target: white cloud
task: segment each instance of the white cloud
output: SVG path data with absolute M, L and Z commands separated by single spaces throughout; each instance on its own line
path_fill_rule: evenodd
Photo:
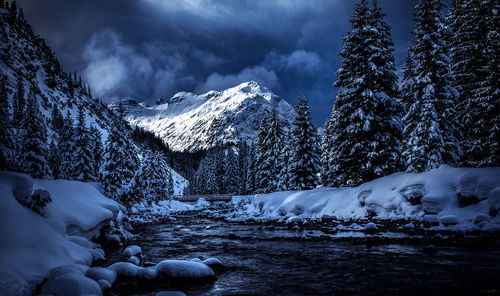
M 257 82 L 268 88 L 272 88 L 276 86 L 278 82 L 278 79 L 274 71 L 273 71 L 261 66 L 256 66 L 252 67 L 247 67 L 237 74 L 222 75 L 218 73 L 213 73 L 207 78 L 205 82 L 199 85 L 196 89 L 197 92 L 205 92 L 209 90 L 221 90 L 238 85 L 240 83 L 252 80 Z
M 297 71 L 305 70 L 312 73 L 318 70 L 321 66 L 321 59 L 317 53 L 309 51 L 301 50 L 296 50 L 290 56 L 286 57 L 285 56 L 286 66 L 284 66 L 288 69 L 293 69 Z
M 269 67 L 281 70 L 290 70 L 298 72 L 307 72 L 313 74 L 318 72 L 324 64 L 321 58 L 317 53 L 313 51 L 309 51 L 300 49 L 293 52 L 289 55 L 285 55 L 279 54 L 274 51 L 268 53 L 263 63 Z
M 193 78 L 183 77 L 180 73 L 186 67 L 185 59 L 178 48 L 172 47 L 159 43 L 147 44 L 140 48 L 129 45 L 123 42 L 120 34 L 110 29 L 106 29 L 93 35 L 87 45 L 83 57 L 88 62 L 83 74 L 85 79 L 93 87 L 93 93 L 105 99 L 130 97 L 142 100 L 152 99 L 164 96 L 175 91 L 177 81 L 188 82 Z M 156 96 L 151 99 L 151 95 Z
M 115 88 L 125 79 L 128 74 L 127 69 L 122 61 L 118 57 L 114 56 L 110 56 L 101 60 L 97 60 L 89 63 L 84 71 L 84 75 L 86 79 L 92 86 L 96 94 L 101 95 L 105 94 L 111 90 Z

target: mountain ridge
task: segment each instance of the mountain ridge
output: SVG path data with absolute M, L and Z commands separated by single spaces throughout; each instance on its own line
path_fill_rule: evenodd
M 281 122 L 287 127 L 291 125 L 295 112 L 294 108 L 287 102 L 268 89 L 254 81 L 249 81 L 221 91 L 212 90 L 202 94 L 196 94 L 189 92 L 178 92 L 164 103 L 151 106 L 131 100 L 123 102 L 127 119 L 130 124 L 139 126 L 154 133 L 165 141 L 173 151 L 186 151 L 190 152 L 209 149 L 219 145 L 235 144 L 240 140 L 250 143 L 256 138 L 261 121 L 275 110 Z M 116 108 L 117 104 L 111 104 L 111 108 Z

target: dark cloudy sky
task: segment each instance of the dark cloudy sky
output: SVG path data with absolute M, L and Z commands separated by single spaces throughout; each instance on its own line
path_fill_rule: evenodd
M 293 104 L 299 93 L 305 93 L 309 98 L 314 121 L 321 127 L 329 113 L 337 91 L 331 86 L 340 63 L 338 55 L 342 47 L 342 38 L 350 28 L 349 19 L 356 1 L 348 0 L 97 0 L 16 0 L 36 30 L 53 47 L 66 70 L 80 72 L 93 89 L 94 94 L 107 101 L 119 98 L 133 98 L 139 100 L 151 101 L 161 97 L 169 97 L 179 91 L 192 91 L 201 93 L 211 89 L 223 89 L 247 80 L 256 80 Z M 394 38 L 397 67 L 401 67 L 413 38 L 411 34 L 414 24 L 412 10 L 418 0 L 378 0 L 386 14 Z

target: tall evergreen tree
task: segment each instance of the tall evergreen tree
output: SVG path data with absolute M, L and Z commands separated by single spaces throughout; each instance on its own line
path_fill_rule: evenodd
M 89 132 L 90 141 L 91 145 L 90 145 L 92 153 L 92 157 L 93 163 L 91 167 L 94 169 L 93 174 L 98 180 L 100 176 L 100 169 L 102 165 L 103 156 L 104 150 L 102 139 L 102 134 L 99 130 L 95 125 L 91 124 Z
M 330 154 L 334 147 L 332 142 L 333 138 L 333 128 L 332 123 L 333 123 L 332 119 L 334 115 L 332 113 L 329 118 L 325 121 L 324 132 L 321 142 L 321 182 L 324 186 L 328 186 L 333 185 L 334 181 L 333 180 L 333 176 L 329 173 L 333 172 L 330 163 L 333 160 L 330 158 Z
M 487 48 L 490 43 L 488 36 L 491 31 L 498 32 L 493 26 L 498 26 L 498 22 L 494 25 L 490 21 L 498 12 L 498 1 L 470 0 L 456 0 L 448 15 L 448 19 L 452 33 L 450 40 L 450 49 L 451 65 L 455 79 L 454 86 L 460 94 L 457 108 L 459 120 L 463 125 L 463 132 L 462 149 L 464 153 L 461 163 L 464 166 L 470 166 L 477 167 L 499 165 L 498 137 L 494 141 L 495 125 L 499 125 L 498 94 L 496 100 L 485 91 L 484 86 L 488 84 L 488 78 L 491 73 L 498 72 L 498 64 L 496 69 L 490 69 L 489 64 L 490 59 L 499 53 L 495 52 L 488 52 Z M 497 13 L 494 13 L 493 2 L 497 3 Z
M 122 134 L 121 125 L 123 125 L 123 112 L 119 110 L 118 115 L 114 118 L 111 131 L 108 136 L 106 144 L 106 149 L 104 157 L 101 178 L 106 195 L 107 194 L 111 197 L 119 200 L 121 194 L 121 190 L 125 185 L 129 184 L 130 180 L 134 177 L 138 164 L 137 154 L 133 145 L 128 138 Z
M 483 150 L 486 155 L 478 166 L 500 166 L 500 75 L 500 5 L 499 1 L 493 1 L 483 0 L 482 7 L 488 11 L 488 23 L 489 31 L 486 40 L 487 45 L 485 49 L 488 61 L 487 68 L 488 75 L 485 82 L 481 86 L 475 95 L 483 101 L 481 105 L 489 107 L 483 109 L 487 112 L 484 124 L 486 128 L 482 129 L 491 131 L 485 135 L 485 143 L 482 147 L 488 147 Z M 479 126 L 483 122 L 479 122 Z
M 57 104 L 53 104 L 52 110 L 51 113 L 51 125 L 52 129 L 56 132 L 57 136 L 58 134 L 59 136 L 64 128 L 64 118 L 61 113 L 60 109 L 58 108 Z
M 25 109 L 26 105 L 25 98 L 25 92 L 23 80 L 21 75 L 18 75 L 17 78 L 16 90 L 14 94 L 13 101 L 13 125 L 17 127 L 21 126 L 21 124 L 24 118 L 25 114 Z
M 61 169 L 62 158 L 58 147 L 55 140 L 54 139 L 50 141 L 48 148 L 48 162 L 51 173 L 52 171 L 52 176 L 54 179 L 58 179 L 63 178 L 63 175 Z
M 8 80 L 6 76 L 2 76 L 0 80 L 0 126 L 3 128 L 0 128 L 0 170 L 13 168 L 13 161 L 12 157 L 14 146 L 13 129 L 11 123 L 11 118 L 8 97 L 8 91 L 7 87 L 8 83 Z
M 167 167 L 165 162 L 159 154 L 148 151 L 144 156 L 141 164 L 139 168 L 135 173 L 129 184 L 122 190 L 120 200 L 127 205 L 131 205 L 136 202 L 144 201 L 150 204 L 165 199 L 169 196 L 167 183 L 168 179 L 167 172 Z
M 325 135 L 332 138 L 325 140 L 331 150 L 327 152 L 330 164 L 328 174 L 332 180 L 332 184 L 325 185 L 346 186 L 355 186 L 379 177 L 401 170 L 400 152 L 399 148 L 401 135 L 401 108 L 398 101 L 397 77 L 395 70 L 392 42 L 389 27 L 384 20 L 384 15 L 374 0 L 372 8 L 368 7 L 367 1 L 363 0 L 356 6 L 351 22 L 353 29 L 344 40 L 344 47 L 340 55 L 343 59 L 342 67 L 336 72 L 338 79 L 334 85 L 340 89 L 334 104 L 329 126 L 331 130 L 325 131 Z
M 278 190 L 280 172 L 282 171 L 283 165 L 280 161 L 280 155 L 283 150 L 284 144 L 284 137 L 282 124 L 278 118 L 277 112 L 274 109 L 267 125 L 266 119 L 263 119 L 257 140 L 257 172 L 255 178 L 255 182 L 256 192 L 261 193 L 266 193 L 273 192 Z
M 57 177 L 61 178 L 74 180 L 76 177 L 72 170 L 73 166 L 74 154 L 74 129 L 72 116 L 69 110 L 68 110 L 64 119 L 63 129 L 58 137 L 58 150 L 61 156 L 61 160 L 59 172 L 60 176 Z
M 256 150 L 255 145 L 253 142 L 249 149 L 248 154 L 248 165 L 246 169 L 246 178 L 245 189 L 244 194 L 251 194 L 255 192 L 255 178 L 257 166 L 256 165 Z
M 211 149 L 201 161 L 195 178 L 196 185 L 194 186 L 197 194 L 212 194 L 219 193 L 219 185 L 217 181 L 216 168 L 216 160 L 215 151 Z
M 291 164 L 292 144 L 290 137 L 287 137 L 284 143 L 282 152 L 279 157 L 279 161 L 281 164 L 281 170 L 279 175 L 278 186 L 277 190 L 280 191 L 292 190 L 294 188 L 290 186 L 291 182 L 291 173 L 290 175 Z
M 45 120 L 40 112 L 38 102 L 36 96 L 34 87 L 31 87 L 29 92 L 27 106 L 26 115 L 22 124 L 23 142 L 21 158 L 22 164 L 22 171 L 35 178 L 45 178 L 50 177 L 51 173 L 47 161 L 47 133 Z
M 235 154 L 233 147 L 229 147 L 226 157 L 224 172 L 224 181 L 223 179 L 224 189 L 225 193 L 232 194 L 237 194 L 240 189 L 240 184 L 241 182 L 239 169 L 237 156 Z
M 74 160 L 72 170 L 76 180 L 88 182 L 89 181 L 96 181 L 98 177 L 94 175 L 95 169 L 93 166 L 94 162 L 90 136 L 89 135 L 89 131 L 86 126 L 85 113 L 83 105 L 79 105 L 78 110 L 77 121 L 76 125 L 74 129 Z
M 238 165 L 240 184 L 239 182 L 238 194 L 246 194 L 246 185 L 248 177 L 248 172 L 250 157 L 249 152 L 250 154 L 250 148 L 247 143 L 240 139 L 239 143 L 238 144 Z
M 226 193 L 226 188 L 224 183 L 225 167 L 225 160 L 226 158 L 224 149 L 222 145 L 220 144 L 215 148 L 214 152 L 215 170 L 215 175 L 217 184 L 216 188 L 218 189 L 216 191 L 212 192 L 213 194 Z
M 416 76 L 415 71 L 415 63 L 413 54 L 413 50 L 411 47 L 408 51 L 408 53 L 403 69 L 402 81 L 400 87 L 401 98 L 404 105 L 405 110 L 409 109 L 414 102 L 414 89 Z
M 446 43 L 446 30 L 445 21 L 441 13 L 443 6 L 439 0 L 423 0 L 415 7 L 416 27 L 414 32 L 416 40 L 413 49 L 413 53 L 415 64 L 415 84 L 413 88 L 413 101 L 404 119 L 405 125 L 403 147 L 403 155 L 407 163 L 407 172 L 419 172 L 435 168 L 444 163 L 454 165 L 458 163 L 461 153 L 458 140 L 460 133 L 459 124 L 457 120 L 455 106 L 457 102 L 458 94 L 451 84 L 453 80 Z
M 319 180 L 318 176 L 319 170 L 319 149 L 316 142 L 317 132 L 311 121 L 308 103 L 306 97 L 300 97 L 295 109 L 297 114 L 295 118 L 291 132 L 291 149 L 290 166 L 288 172 L 290 183 L 287 189 L 296 190 L 307 190 L 315 188 L 319 185 Z

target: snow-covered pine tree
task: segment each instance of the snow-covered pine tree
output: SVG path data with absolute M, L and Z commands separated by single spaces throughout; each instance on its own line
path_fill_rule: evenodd
M 238 160 L 233 147 L 229 147 L 227 153 L 225 163 L 223 185 L 224 183 L 224 192 L 230 194 L 237 194 L 239 191 L 241 182 L 239 168 L 238 164 Z
M 249 164 L 249 150 L 250 148 L 246 142 L 240 139 L 238 143 L 238 168 L 239 178 L 240 180 L 237 193 L 240 194 L 245 194 L 246 190 L 247 177 L 247 173 Z
M 254 143 L 253 142 L 249 149 L 248 154 L 248 164 L 246 170 L 246 181 L 244 190 L 245 191 L 240 194 L 251 194 L 255 192 L 255 185 L 256 163 L 256 157 L 255 152 L 256 148 Z
M 74 128 L 74 151 L 73 153 L 74 157 L 72 171 L 75 177 L 75 180 L 81 181 L 88 182 L 96 181 L 98 179 L 96 175 L 94 175 L 95 169 L 93 166 L 94 162 L 93 156 L 94 156 L 91 145 L 91 140 L 88 129 L 86 126 L 85 113 L 83 105 L 79 105 L 78 110 L 77 120 L 76 124 Z
M 56 143 L 56 140 L 52 139 L 49 144 L 48 147 L 48 161 L 49 167 L 52 173 L 52 177 L 55 179 L 59 179 L 62 178 L 61 166 L 62 160 L 61 155 L 59 151 L 59 148 Z
M 59 136 L 64 128 L 64 118 L 62 115 L 60 110 L 56 104 L 53 104 L 53 105 L 51 113 L 51 126 L 54 131 L 56 134 L 56 136 Z
M 25 114 L 26 101 L 25 100 L 25 94 L 24 83 L 21 75 L 17 76 L 16 90 L 13 97 L 13 125 L 16 127 L 20 127 L 23 121 Z
M 259 193 L 263 192 L 263 188 L 260 188 L 261 184 L 261 180 L 264 173 L 260 170 L 263 168 L 264 156 L 264 148 L 265 139 L 267 135 L 269 127 L 268 119 L 264 117 L 260 124 L 258 133 L 255 142 L 253 146 L 253 155 L 254 161 L 252 162 L 253 166 L 253 170 L 251 172 L 249 169 L 249 173 L 253 172 L 253 180 L 252 184 L 248 184 L 254 188 L 252 192 Z
M 91 124 L 89 129 L 90 145 L 92 152 L 92 157 L 93 163 L 91 167 L 94 169 L 93 174 L 96 178 L 96 179 L 100 179 L 100 169 L 102 165 L 103 156 L 104 150 L 102 139 L 102 134 L 100 130 L 93 124 Z
M 488 106 L 484 124 L 490 132 L 485 137 L 485 142 L 484 147 L 488 147 L 485 151 L 486 155 L 478 166 L 500 166 L 500 12 L 500 5 L 499 1 L 491 1 L 483 0 L 482 7 L 488 11 L 488 23 L 489 31 L 486 40 L 486 53 L 488 61 L 488 75 L 486 80 L 476 93 L 476 97 L 481 98 L 482 104 Z
M 7 87 L 8 83 L 8 79 L 7 76 L 3 76 L 0 80 L 0 144 L 0 170 L 9 169 L 13 169 L 13 160 L 12 155 L 14 152 L 14 145 L 13 130 L 11 122 L 11 117 L 8 98 L 8 91 Z
M 197 173 L 197 177 L 196 179 L 198 183 L 196 187 L 198 190 L 197 194 L 214 194 L 219 193 L 219 185 L 217 181 L 216 170 L 216 160 L 215 151 L 211 149 L 201 161 Z
M 224 183 L 225 169 L 225 161 L 226 157 L 224 149 L 221 143 L 213 150 L 213 155 L 215 163 L 215 173 L 218 191 L 211 192 L 214 194 L 225 193 L 226 188 Z
M 332 141 L 333 137 L 333 129 L 332 122 L 333 114 L 331 114 L 329 118 L 325 121 L 324 132 L 323 136 L 321 140 L 321 181 L 322 185 L 327 186 L 333 186 L 333 176 L 329 173 L 333 170 L 330 167 L 330 163 L 331 159 L 330 154 L 333 149 L 333 145 Z
M 256 192 L 261 193 L 270 193 L 278 190 L 279 176 L 283 166 L 280 162 L 280 155 L 283 150 L 284 144 L 284 138 L 282 125 L 275 110 L 273 110 L 269 119 L 269 123 L 261 124 L 261 130 L 259 133 L 257 140 L 257 161 L 256 188 Z M 262 131 L 263 139 L 259 137 Z M 262 122 L 266 122 L 265 118 Z
M 26 111 L 26 115 L 22 123 L 22 127 L 23 143 L 21 153 L 21 167 L 23 172 L 35 178 L 43 179 L 52 176 L 47 161 L 47 133 L 45 120 L 40 112 L 38 101 L 36 95 L 36 91 L 32 85 L 29 92 Z
M 127 185 L 134 176 L 138 165 L 137 153 L 134 146 L 126 136 L 122 134 L 121 125 L 123 125 L 123 108 L 119 108 L 118 113 L 113 120 L 111 131 L 108 136 L 106 144 L 106 150 L 104 155 L 101 178 L 105 192 L 109 196 L 118 200 L 121 194 L 120 191 L 123 186 Z
M 498 56 L 498 49 L 494 52 L 489 52 L 487 48 L 493 42 L 499 42 L 497 37 L 496 41 L 487 37 L 492 32 L 496 32 L 498 38 L 498 1 L 472 0 L 456 0 L 448 15 L 448 19 L 452 33 L 450 40 L 450 49 L 451 65 L 455 79 L 453 84 L 459 93 L 459 101 L 457 108 L 459 120 L 463 125 L 462 149 L 464 153 L 461 160 L 461 165 L 466 166 L 479 167 L 499 165 L 498 137 L 495 140 L 495 124 L 498 136 L 499 114 L 498 109 L 499 101 L 497 93 L 496 101 L 486 90 L 490 74 L 498 72 L 498 62 L 495 69 L 489 67 L 491 58 Z M 496 17 L 496 23 L 490 21 Z M 495 1 L 497 7 L 495 12 Z
M 59 178 L 69 179 L 70 180 L 75 179 L 75 175 L 72 170 L 73 165 L 74 161 L 74 132 L 73 121 L 72 116 L 69 110 L 68 110 L 64 119 L 63 129 L 57 138 L 58 142 L 58 150 L 61 157 L 60 167 L 59 172 Z
M 297 116 L 295 117 L 291 131 L 290 150 L 291 148 L 290 163 L 288 171 L 289 179 L 288 189 L 293 190 L 307 190 L 315 188 L 319 185 L 319 180 L 318 176 L 319 170 L 319 149 L 317 145 L 317 132 L 311 121 L 308 103 L 306 97 L 302 96 L 298 101 L 295 109 Z
M 401 100 L 404 105 L 404 111 L 410 108 L 414 101 L 414 88 L 416 76 L 415 73 L 415 66 L 413 53 L 413 49 L 411 47 L 408 51 L 407 57 L 405 63 L 403 67 L 403 73 L 401 82 L 400 87 Z
M 288 136 L 284 142 L 283 149 L 279 157 L 279 161 L 281 164 L 281 170 L 279 174 L 278 182 L 278 186 L 277 190 L 279 191 L 294 190 L 290 186 L 291 177 L 290 172 L 291 162 L 292 146 L 291 148 L 292 143 L 292 139 Z
M 384 15 L 378 6 L 376 1 L 373 1 L 373 8 L 369 8 L 366 0 L 362 0 L 355 8 L 351 21 L 353 29 L 344 40 L 344 47 L 340 55 L 343 59 L 342 67 L 336 72 L 338 79 L 334 85 L 339 88 L 337 98 L 334 104 L 330 121 L 330 130 L 324 134 L 332 139 L 326 139 L 331 149 L 328 153 L 329 161 L 329 173 L 333 183 L 327 185 L 344 186 L 354 186 L 394 172 L 401 169 L 400 151 L 401 125 L 401 109 L 398 99 L 397 76 L 395 70 L 392 42 L 389 27 L 384 20 Z
M 146 151 L 140 166 L 133 177 L 130 182 L 121 192 L 120 200 L 127 205 L 130 205 L 134 203 L 143 201 L 151 204 L 167 198 L 168 196 L 167 176 L 166 169 L 166 164 L 161 155 L 150 151 Z
M 414 33 L 416 40 L 413 49 L 413 53 L 415 64 L 415 79 L 413 101 L 404 118 L 405 127 L 403 134 L 403 155 L 406 160 L 408 172 L 420 172 L 435 168 L 444 163 L 454 165 L 458 163 L 461 153 L 458 140 L 460 135 L 460 125 L 457 120 L 455 106 L 457 102 L 458 93 L 451 85 L 453 80 L 446 42 L 447 27 L 441 12 L 443 5 L 439 0 L 422 0 L 415 8 L 416 26 Z

